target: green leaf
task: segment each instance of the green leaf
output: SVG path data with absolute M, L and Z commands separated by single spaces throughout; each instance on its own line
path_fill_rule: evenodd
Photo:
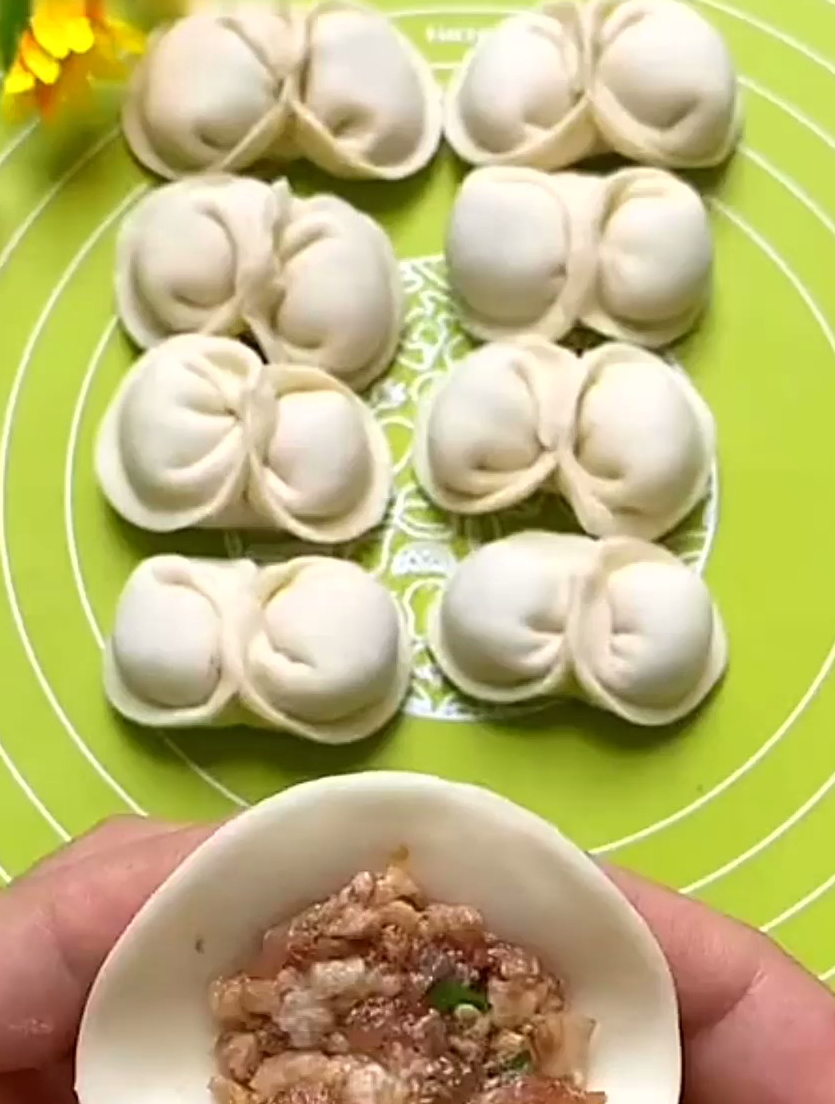
M 32 0 L 0 0 L 0 62 L 6 71 L 10 68 L 16 55 L 20 38 L 30 18 Z
M 532 1056 L 528 1050 L 522 1050 L 507 1061 L 502 1067 L 503 1072 L 529 1072 L 533 1067 Z
M 471 1005 L 481 1012 L 489 1011 L 490 1005 L 484 990 L 470 987 L 462 984 L 452 979 L 443 979 L 432 986 L 428 993 L 428 999 L 433 1008 L 444 1013 L 448 1013 L 463 1005 Z

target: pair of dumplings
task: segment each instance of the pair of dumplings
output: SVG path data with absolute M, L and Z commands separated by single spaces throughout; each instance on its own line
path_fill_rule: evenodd
M 142 562 L 130 578 L 119 601 L 114 627 L 105 652 L 104 682 L 107 697 L 118 712 L 141 725 L 160 727 L 244 723 L 261 724 L 328 744 L 348 743 L 368 736 L 389 721 L 404 700 L 410 679 L 411 649 L 404 618 L 390 595 L 378 582 L 352 562 L 307 556 L 261 569 L 249 561 L 204 561 L 164 555 Z
M 482 38 L 457 71 L 447 95 L 445 114 L 446 138 L 464 160 L 473 164 L 514 164 L 554 171 L 595 155 L 613 151 L 637 162 L 681 169 L 718 165 L 731 154 L 740 137 L 742 118 L 738 81 L 732 58 L 720 33 L 689 6 L 674 0 L 596 0 L 584 5 L 572 1 L 545 3 L 540 9 L 512 16 Z
M 264 365 L 254 351 L 228 338 L 186 335 L 172 338 L 146 354 L 124 379 L 106 414 L 98 438 L 95 457 L 98 480 L 111 505 L 131 523 L 151 531 L 168 532 L 192 526 L 275 528 L 316 544 L 350 541 L 378 524 L 386 511 L 393 465 L 384 433 L 360 398 L 333 377 L 311 367 Z
M 678 339 L 692 327 L 708 303 L 712 279 L 713 245 L 707 210 L 698 192 L 668 172 L 650 168 L 626 169 L 605 177 L 572 173 L 547 174 L 530 168 L 488 167 L 474 171 L 465 179 L 454 204 L 447 229 L 446 254 L 450 282 L 464 327 L 481 340 L 494 340 L 526 330 L 558 341 L 579 323 L 608 337 L 656 348 Z
M 268 361 L 317 366 L 359 391 L 388 368 L 396 352 L 404 319 L 404 296 L 397 263 L 390 240 L 378 224 L 343 200 L 328 194 L 298 199 L 283 180 L 272 186 L 255 180 L 223 174 L 181 180 L 150 193 L 123 223 L 117 247 L 116 290 L 118 310 L 127 332 L 145 350 L 178 333 L 198 333 L 229 336 L 250 332 Z
M 664 548 L 629 538 L 612 538 L 599 542 L 582 537 L 529 531 L 484 546 L 460 564 L 430 617 L 429 642 L 436 659 L 451 683 L 476 699 L 500 703 L 520 702 L 542 696 L 573 694 L 639 725 L 652 726 L 670 724 L 696 709 L 720 679 L 727 665 L 727 645 L 721 618 L 703 581 Z
M 136 158 L 158 175 L 171 179 L 204 171 L 244 170 L 261 161 L 288 161 L 302 156 L 339 177 L 396 180 L 418 172 L 432 159 L 442 136 L 442 109 L 440 95 L 427 62 L 381 13 L 345 0 L 327 0 L 310 9 L 236 2 L 222 10 L 210 8 L 182 18 L 158 35 L 134 74 L 123 116 L 123 131 Z
M 416 427 L 414 463 L 418 479 L 429 496 L 443 508 L 463 514 L 483 514 L 519 503 L 541 488 L 565 496 L 586 532 L 600 537 L 621 535 L 653 540 L 672 530 L 706 493 L 715 456 L 715 426 L 710 410 L 686 377 L 657 356 L 635 346 L 606 344 L 582 356 L 533 336 L 484 346 L 467 356 L 424 402 Z

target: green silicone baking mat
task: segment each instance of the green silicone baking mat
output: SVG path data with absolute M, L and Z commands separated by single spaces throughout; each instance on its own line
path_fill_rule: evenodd
M 501 714 L 463 701 L 442 682 L 421 641 L 426 607 L 457 559 L 486 539 L 532 524 L 563 525 L 558 507 L 535 503 L 505 516 L 457 523 L 426 506 L 410 474 L 409 451 L 415 399 L 466 347 L 448 297 L 441 254 L 445 217 L 461 171 L 446 153 L 422 177 L 399 184 L 343 186 L 306 170 L 292 170 L 293 185 L 304 191 L 335 189 L 379 218 L 393 236 L 409 298 L 408 330 L 397 366 L 369 395 L 397 456 L 396 495 L 386 530 L 343 551 L 378 571 L 404 604 L 416 639 L 415 685 L 403 717 L 384 738 L 332 750 L 288 737 L 249 730 L 148 732 L 111 715 L 100 690 L 101 649 L 120 589 L 141 557 L 170 551 L 276 559 L 298 550 L 288 543 L 244 533 L 160 537 L 131 530 L 108 512 L 93 481 L 92 445 L 99 418 L 135 354 L 115 320 L 111 292 L 115 236 L 122 218 L 153 184 L 133 163 L 121 140 L 114 103 L 80 135 L 29 127 L 3 130 L 0 148 L 0 782 L 0 875 L 7 881 L 43 854 L 108 815 L 130 811 L 182 819 L 219 817 L 306 777 L 366 768 L 414 769 L 485 784 L 545 815 L 595 854 L 634 867 L 765 928 L 823 977 L 835 979 L 835 608 L 835 187 L 835 3 L 831 0 L 698 0 L 696 7 L 727 35 L 742 72 L 748 113 L 744 144 L 727 171 L 698 180 L 710 204 L 717 245 L 716 297 L 704 326 L 674 353 L 714 408 L 720 432 L 720 463 L 707 506 L 671 542 L 708 579 L 724 613 L 732 647 L 732 669 L 721 691 L 699 714 L 665 733 L 639 731 L 582 706 L 563 706 Z M 389 13 L 446 77 L 478 33 L 508 8 L 441 5 L 402 10 L 391 3 Z

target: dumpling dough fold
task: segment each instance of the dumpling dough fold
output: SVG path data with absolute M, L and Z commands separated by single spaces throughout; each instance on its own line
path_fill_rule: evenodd
M 150 348 L 173 334 L 194 332 L 234 336 L 249 330 L 269 360 L 312 365 L 332 373 L 359 391 L 387 369 L 396 352 L 403 323 L 403 291 L 395 255 L 387 235 L 372 219 L 335 196 L 296 199 L 283 179 L 273 186 L 227 174 L 180 181 L 160 188 L 138 206 L 123 226 L 117 249 L 116 292 L 119 313 L 128 332 L 141 348 Z
M 463 359 L 423 402 L 417 422 L 414 445 L 414 465 L 418 480 L 431 499 L 443 508 L 462 514 L 483 514 L 519 503 L 540 489 L 564 495 L 585 531 L 596 536 L 630 535 L 653 540 L 672 530 L 707 492 L 715 454 L 715 426 L 709 409 L 686 377 L 657 356 L 630 345 L 606 344 L 580 357 L 541 338 L 524 336 L 482 347 Z
M 481 700 L 510 703 L 553 694 L 579 696 L 640 726 L 669 725 L 694 710 L 717 684 L 727 667 L 727 644 L 721 619 L 704 582 L 664 548 L 630 538 L 600 540 L 526 531 L 482 547 L 460 564 L 430 617 L 429 643 L 443 672 L 461 691 Z
M 411 672 L 411 647 L 404 617 L 390 594 L 379 582 L 352 562 L 315 557 L 307 557 L 263 569 L 254 588 L 254 601 L 242 633 L 243 670 L 240 694 L 246 707 L 269 724 L 323 743 L 340 744 L 380 729 L 393 717 L 406 692 Z
M 742 109 L 734 63 L 719 32 L 690 7 L 675 0 L 594 0 L 586 5 L 567 0 L 505 19 L 479 40 L 456 72 L 446 93 L 444 126 L 447 139 L 462 159 L 473 164 L 509 164 L 554 171 L 601 153 L 615 152 L 642 163 L 678 169 L 714 166 L 727 159 L 738 142 L 742 125 Z
M 441 97 L 428 62 L 383 14 L 369 7 L 340 0 L 327 0 L 308 10 L 283 4 L 274 9 L 252 2 L 236 3 L 224 11 L 202 11 L 182 18 L 154 37 L 132 80 L 123 115 L 124 135 L 137 158 L 154 172 L 171 179 L 197 172 L 246 169 L 261 161 L 286 161 L 303 155 L 323 169 L 340 177 L 397 180 L 418 172 L 431 160 L 440 142 L 443 123 Z
M 136 66 L 123 110 L 123 129 L 127 142 L 138 160 L 157 175 L 170 179 L 201 172 L 237 171 L 265 159 L 282 159 L 292 153 L 290 141 L 291 118 L 305 47 L 306 28 L 301 15 L 285 7 L 246 2 L 230 5 L 226 11 L 202 11 L 185 16 L 152 37 L 146 54 Z
M 106 413 L 96 444 L 96 470 L 100 485 L 113 508 L 133 524 L 153 531 L 168 532 L 196 525 L 216 527 L 273 527 L 310 542 L 333 543 L 354 539 L 379 523 L 386 509 L 391 479 L 391 458 L 385 435 L 369 410 L 350 389 L 316 368 L 264 365 L 253 351 L 231 339 L 181 334 L 147 353 L 126 377 Z
M 710 297 L 713 257 L 711 230 L 704 203 L 692 187 L 659 169 L 624 169 L 607 177 L 570 173 L 546 174 L 533 169 L 487 166 L 468 175 L 452 207 L 445 248 L 450 284 L 458 304 L 462 325 L 476 337 L 490 341 L 527 331 L 558 341 L 579 323 L 604 335 L 656 348 L 675 340 L 694 326 Z
M 114 627 L 105 651 L 104 684 L 109 701 L 119 712 L 140 724 L 152 726 L 247 723 L 276 729 L 327 744 L 347 743 L 367 737 L 388 722 L 402 704 L 410 681 L 411 647 L 404 618 L 392 597 L 378 582 L 351 562 L 309 556 L 261 569 L 249 561 L 205 561 L 160 555 L 142 563 L 128 581 L 117 609 Z

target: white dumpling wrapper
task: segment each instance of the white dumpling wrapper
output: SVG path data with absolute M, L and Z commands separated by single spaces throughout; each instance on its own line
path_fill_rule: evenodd
M 271 396 L 262 394 L 264 365 L 253 351 L 232 339 L 197 335 L 178 335 L 146 353 L 123 380 L 105 415 L 96 441 L 95 466 L 100 487 L 115 510 L 135 526 L 162 533 L 210 522 L 242 497 L 246 484 L 248 463 L 244 412 L 250 395 L 257 392 L 267 405 Z M 268 405 L 265 413 L 269 424 L 272 420 Z
M 595 122 L 607 144 L 619 153 L 639 162 L 674 168 L 712 167 L 726 160 L 738 142 L 743 121 L 737 76 L 732 58 L 721 34 L 692 7 L 676 0 L 593 0 L 583 12 L 589 41 L 590 96 Z
M 428 640 L 436 661 L 453 684 L 476 699 L 506 704 L 566 691 L 571 673 L 571 656 L 565 637 L 575 589 L 594 558 L 595 542 L 583 537 L 539 532 L 524 532 L 483 546 L 460 563 L 430 615 Z
M 570 165 L 595 153 L 597 137 L 585 89 L 587 80 L 584 32 L 577 4 L 567 2 L 546 4 L 540 9 L 511 16 L 481 37 L 454 75 L 445 100 L 445 136 L 462 160 L 472 164 L 510 164 L 549 169 Z
M 636 724 L 650 726 L 670 724 L 696 709 L 715 686 L 727 667 L 727 643 L 721 619 L 703 580 L 663 547 L 627 538 L 618 538 L 600 543 L 593 569 L 581 580 L 569 621 L 568 634 L 576 679 L 588 700 Z
M 236 621 L 241 611 L 241 596 L 256 574 L 255 565 L 242 561 L 204 561 L 164 555 L 146 560 L 134 571 L 120 597 L 111 634 L 106 644 L 104 660 L 104 688 L 109 701 L 120 714 L 144 726 L 161 727 L 201 725 L 219 720 L 235 698 L 238 686 L 240 652 Z
M 556 471 L 560 447 L 570 425 L 583 376 L 580 361 L 573 353 L 535 337 L 524 337 L 483 346 L 465 357 L 421 404 L 414 437 L 413 461 L 418 480 L 431 499 L 445 509 L 462 514 L 482 514 L 505 508 L 524 500 L 549 481 Z
M 654 348 L 673 342 L 691 329 L 707 306 L 711 291 L 713 260 L 712 234 L 707 211 L 701 196 L 690 186 L 664 170 L 639 168 L 619 171 L 606 180 L 597 233 L 595 282 L 580 317 L 584 325 L 604 335 Z
M 422 170 L 435 154 L 442 136 L 441 96 L 428 62 L 388 18 L 374 9 L 340 0 L 327 0 L 313 8 L 306 16 L 306 54 L 300 94 L 294 106 L 295 122 L 294 139 L 300 152 L 320 167 L 340 177 L 397 180 Z
M 619 535 L 655 540 L 672 530 L 707 493 L 716 451 L 715 423 L 709 408 L 687 377 L 657 356 L 633 346 L 608 343 L 582 357 L 583 382 L 573 407 L 571 425 L 562 438 L 555 486 L 572 507 L 584 531 L 599 537 Z
M 391 365 L 399 343 L 404 319 L 404 295 L 396 258 L 389 238 L 377 223 L 342 199 L 321 194 L 308 199 L 293 199 L 276 247 L 277 289 L 269 305 L 264 300 L 258 321 L 253 323 L 254 334 L 268 359 L 293 364 L 308 364 L 327 370 L 357 391 L 366 387 Z
M 385 513 L 391 488 L 392 458 L 385 434 L 368 407 L 347 387 L 328 374 L 309 367 L 268 366 L 269 392 L 274 399 L 274 421 L 264 439 L 251 438 L 250 460 L 251 472 L 246 503 L 262 522 L 290 532 L 299 539 L 315 543 L 340 543 L 355 539 L 380 524 Z
M 173 334 L 195 332 L 234 336 L 247 328 L 256 305 L 275 285 L 274 243 L 290 200 L 286 186 L 271 187 L 255 180 L 221 174 L 184 180 L 159 188 L 140 202 L 123 223 L 117 245 L 116 272 L 116 296 L 119 315 L 130 336 L 141 348 L 150 348 Z
M 287 149 L 291 110 L 304 52 L 303 17 L 288 9 L 274 8 L 257 3 L 238 3 L 223 11 L 201 11 L 178 20 L 152 38 L 147 52 L 134 71 L 123 109 L 123 130 L 129 146 L 139 161 L 159 176 L 171 179 L 197 172 L 245 169 L 263 159 L 280 157 Z
M 558 340 L 575 326 L 594 277 L 596 215 L 603 185 L 598 178 L 571 174 L 549 175 L 531 169 L 501 166 L 478 169 L 465 178 L 454 203 L 447 228 L 446 255 L 450 284 L 458 305 L 461 323 L 470 333 L 483 340 L 496 340 L 525 331 Z
M 243 633 L 243 668 L 241 698 L 248 709 L 272 725 L 323 743 L 337 744 L 355 741 L 383 727 L 397 711 L 407 691 L 411 669 L 411 647 L 404 617 L 392 596 L 378 581 L 351 562 L 311 556 L 263 569 L 255 587 L 255 601 Z

